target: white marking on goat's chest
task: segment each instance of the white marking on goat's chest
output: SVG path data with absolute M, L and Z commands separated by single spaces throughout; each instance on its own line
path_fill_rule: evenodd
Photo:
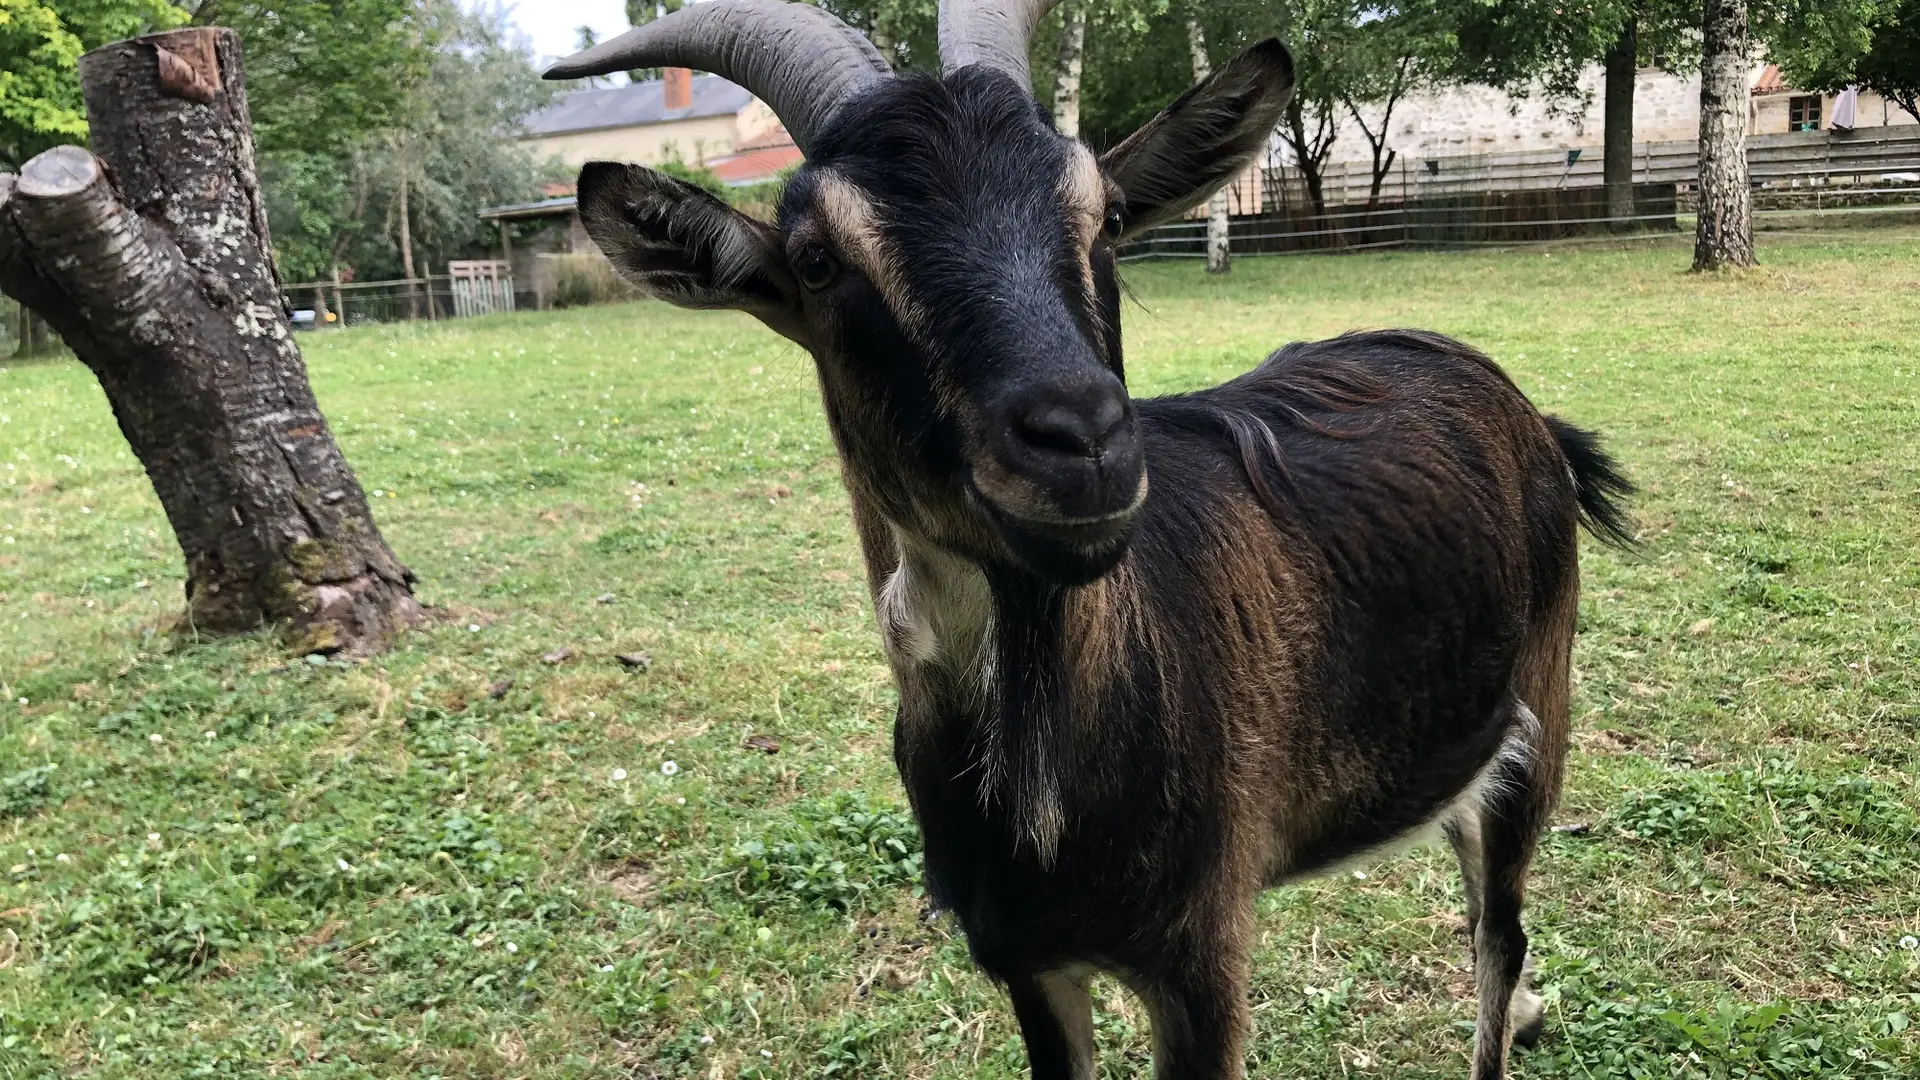
M 918 666 L 936 663 L 954 674 L 977 672 L 981 686 L 990 682 L 991 657 L 992 603 L 985 577 L 975 565 L 895 530 L 900 561 L 881 589 L 877 611 L 883 641 L 891 659 L 903 674 Z

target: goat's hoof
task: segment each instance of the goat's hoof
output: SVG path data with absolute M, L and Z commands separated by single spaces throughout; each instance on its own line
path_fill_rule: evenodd
M 1543 1032 L 1545 1013 L 1543 1000 L 1536 993 L 1522 986 L 1516 992 L 1511 1011 L 1514 1045 L 1530 1050 L 1536 1046 Z

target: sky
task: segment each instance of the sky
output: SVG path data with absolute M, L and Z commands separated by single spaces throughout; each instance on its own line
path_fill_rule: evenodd
M 505 0 L 510 20 L 531 38 L 535 55 L 543 61 L 560 58 L 575 51 L 578 26 L 592 25 L 602 41 L 627 29 L 624 0 Z

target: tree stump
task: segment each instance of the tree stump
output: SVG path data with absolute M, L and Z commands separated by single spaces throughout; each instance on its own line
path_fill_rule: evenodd
M 226 632 L 280 623 L 300 652 L 376 652 L 421 617 L 410 574 L 389 549 L 314 400 L 283 302 L 254 162 L 238 39 L 229 29 L 192 28 L 111 44 L 83 56 L 79 68 L 97 156 L 74 146 L 55 148 L 25 163 L 18 177 L 0 176 L 0 288 L 40 313 L 98 377 L 126 439 L 149 475 L 186 557 L 188 617 L 196 630 Z

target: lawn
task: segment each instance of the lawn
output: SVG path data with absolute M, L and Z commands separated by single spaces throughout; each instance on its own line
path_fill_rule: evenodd
M 808 358 L 743 316 L 635 305 L 305 336 L 316 391 L 396 550 L 420 575 L 436 624 L 363 665 L 285 655 L 270 636 L 204 642 L 182 625 L 179 552 L 91 377 L 71 361 L 8 364 L 0 380 L 0 1077 L 1008 1077 L 1024 1074 L 1012 1017 L 947 920 L 921 910 L 916 834 L 889 759 L 892 697 Z M 1247 259 L 1223 282 L 1182 263 L 1130 267 L 1129 370 L 1141 394 L 1192 388 L 1241 372 L 1282 342 L 1382 324 L 1433 327 L 1483 347 L 1546 409 L 1603 432 L 1639 482 L 1640 554 L 1586 548 L 1573 760 L 1563 807 L 1536 866 L 1528 918 L 1550 1007 L 1547 1039 L 1515 1062 L 1521 1077 L 1888 1077 L 1920 1075 L 1920 279 L 1920 241 L 1862 233 L 1775 241 L 1753 275 L 1692 278 L 1675 248 Z M 1250 1076 L 1461 1078 L 1473 1016 L 1456 876 L 1443 852 L 1420 851 L 1262 898 Z M 1143 1076 L 1149 1051 L 1143 1011 L 1106 983 L 1097 994 L 1103 1077 Z M 612 657 L 647 652 L 646 671 Z

